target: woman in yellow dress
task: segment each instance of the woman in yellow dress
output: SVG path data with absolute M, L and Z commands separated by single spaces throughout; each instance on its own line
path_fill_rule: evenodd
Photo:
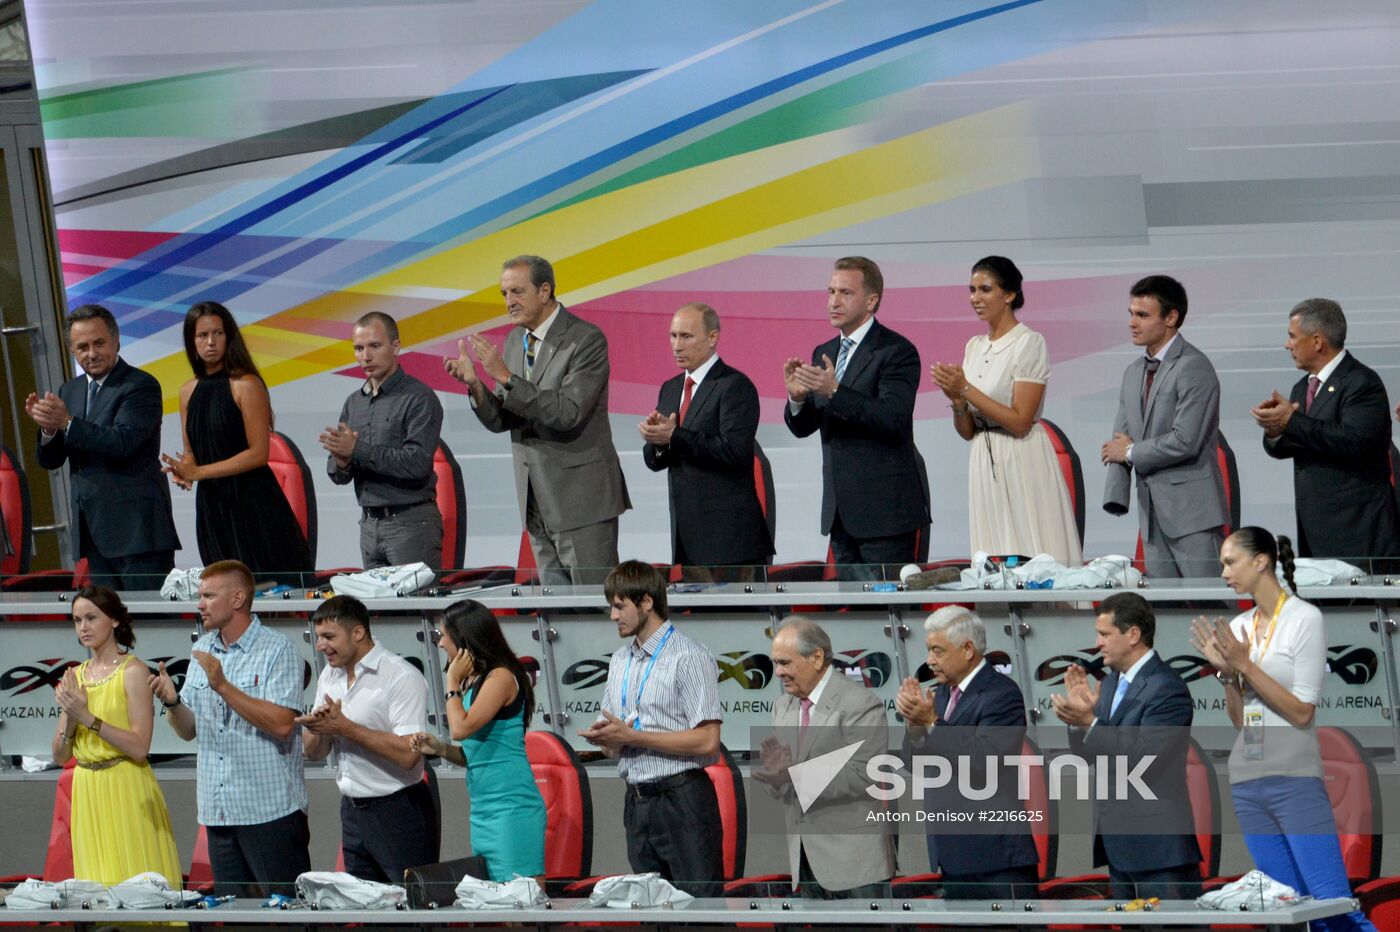
M 55 693 L 62 712 L 53 744 L 54 762 L 61 765 L 76 757 L 71 816 L 71 832 L 75 878 L 114 885 L 145 871 L 158 872 L 178 890 L 182 876 L 165 800 L 147 759 L 152 737 L 154 710 L 148 667 L 130 652 L 136 643 L 130 614 L 116 593 L 102 586 L 79 589 L 73 600 L 73 619 L 78 640 L 92 654 L 86 662 L 66 672 Z

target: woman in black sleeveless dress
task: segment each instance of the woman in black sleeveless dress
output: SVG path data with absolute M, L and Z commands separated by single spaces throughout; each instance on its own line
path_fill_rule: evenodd
M 251 570 L 259 581 L 274 580 L 295 585 L 312 569 L 305 536 L 267 462 L 272 419 L 268 391 L 230 312 L 218 302 L 202 302 L 188 310 L 184 325 L 185 350 L 195 376 L 180 389 L 180 410 L 185 449 L 180 459 L 162 455 L 166 470 L 177 485 L 187 490 L 196 484 L 196 529 L 200 555 L 204 566 L 223 559 L 238 559 Z

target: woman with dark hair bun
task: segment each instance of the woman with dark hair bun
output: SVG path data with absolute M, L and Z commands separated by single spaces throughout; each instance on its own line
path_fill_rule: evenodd
M 507 881 L 516 874 L 544 878 L 545 807 L 525 753 L 525 737 L 534 709 L 532 679 L 507 643 L 495 617 L 479 602 L 464 599 L 448 607 L 443 615 L 439 645 L 448 659 L 445 677 L 447 715 L 452 745 L 424 732 L 414 736 L 412 743 L 424 755 L 439 755 L 466 768 L 470 803 L 470 839 L 474 853 L 484 858 L 492 881 Z
M 1266 530 L 1249 525 L 1227 537 L 1220 551 L 1223 578 L 1235 592 L 1251 596 L 1255 606 L 1227 623 L 1200 617 L 1192 622 L 1192 642 L 1215 668 L 1224 687 L 1228 713 L 1239 734 L 1230 755 L 1229 774 L 1233 804 L 1251 856 L 1258 870 L 1306 895 L 1321 899 L 1352 896 L 1342 857 L 1314 727 L 1315 710 L 1322 696 L 1327 670 L 1327 643 L 1321 611 L 1296 596 L 1293 547 L 1286 536 L 1275 538 Z M 1314 928 L 1375 930 L 1365 916 L 1359 911 L 1313 923 Z M 1288 589 L 1277 581 L 1280 568 Z
M 272 416 L 268 391 L 230 311 L 218 302 L 203 302 L 190 307 L 184 322 L 184 348 L 195 377 L 180 388 L 180 409 L 185 448 L 179 459 L 163 454 L 164 469 L 178 486 L 189 491 L 197 482 L 196 529 L 201 560 L 207 565 L 226 559 L 238 560 L 248 567 L 259 581 L 278 578 L 293 583 L 312 569 L 306 538 L 268 464 Z
M 72 616 L 79 643 L 91 652 L 89 660 L 68 669 L 55 693 L 62 712 L 52 745 L 53 761 L 61 766 L 76 757 L 72 796 L 71 831 L 75 878 L 113 885 L 145 871 L 159 872 L 178 890 L 182 874 L 164 797 L 148 763 L 154 716 L 149 669 L 132 653 L 135 637 L 129 612 L 115 592 L 102 586 L 80 589 L 73 598 Z
M 1024 305 L 1022 275 L 1013 262 L 1002 256 L 989 256 L 973 265 L 969 290 L 971 308 L 987 326 L 988 334 L 975 336 L 967 343 L 962 366 L 935 363 L 930 369 L 933 380 L 951 402 L 956 432 L 971 443 L 969 471 L 970 552 L 1036 556 L 1044 552 L 1068 567 L 1082 563 L 1082 549 L 1069 493 L 1049 437 L 1039 422 L 1051 368 L 1044 338 L 1017 320 L 1015 311 Z

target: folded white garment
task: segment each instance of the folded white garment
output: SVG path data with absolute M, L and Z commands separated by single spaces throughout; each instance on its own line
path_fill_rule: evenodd
M 363 880 L 344 872 L 324 872 L 313 871 L 303 873 L 296 878 L 295 886 L 299 899 L 319 909 L 362 909 L 367 910 L 394 909 L 407 903 L 407 893 L 405 887 Z
M 161 586 L 160 593 L 163 598 L 171 600 L 188 601 L 197 599 L 203 568 L 199 567 L 185 569 L 172 569 L 169 573 Z
M 380 567 L 351 574 L 335 575 L 330 582 L 331 588 L 338 595 L 347 595 L 362 599 L 385 598 L 412 594 L 430 585 L 435 580 L 435 573 L 423 561 L 412 564 Z
M 507 882 L 498 882 L 465 876 L 455 889 L 457 906 L 468 909 L 511 909 L 544 906 L 549 900 L 534 878 L 518 876 Z
M 21 769 L 26 772 L 31 773 L 37 773 L 52 769 L 57 769 L 57 765 L 53 761 L 45 759 L 32 757 L 25 755 L 21 757 Z
M 1311 586 L 1346 585 L 1353 579 L 1366 575 L 1360 568 L 1339 560 L 1330 559 L 1298 558 L 1295 562 L 1294 580 L 1298 587 Z M 1280 564 L 1276 569 L 1279 580 L 1283 582 L 1283 570 Z
M 179 906 L 199 900 L 200 895 L 192 891 L 174 890 L 165 876 L 155 872 L 144 872 L 109 888 L 107 892 L 112 902 L 113 907 L 131 909 L 159 909 L 171 903 Z
M 1271 878 L 1260 871 L 1254 869 L 1239 879 L 1221 888 L 1201 895 L 1196 902 L 1199 908 L 1232 911 L 1256 911 L 1269 910 L 1296 904 L 1302 900 L 1296 890 Z
M 973 556 L 971 566 L 962 572 L 959 581 L 939 585 L 934 588 L 953 591 L 977 589 L 1006 590 L 1021 588 L 1052 588 L 1056 590 L 1077 589 L 1136 588 L 1142 574 L 1133 567 L 1131 559 L 1120 555 L 1110 555 L 1097 558 L 1081 567 L 1067 567 L 1058 563 L 1049 554 L 1040 554 L 1022 564 L 1011 566 L 991 563 L 986 552 L 979 552 Z
M 55 882 L 30 879 L 22 882 L 7 896 L 6 905 L 13 910 L 25 909 L 78 908 L 86 902 L 91 908 L 106 909 L 110 905 L 107 889 L 99 882 L 72 879 Z
M 654 872 L 639 874 L 620 875 L 604 878 L 596 884 L 589 898 L 590 905 L 621 909 L 654 907 L 666 905 L 682 906 L 694 900 L 693 896 L 677 888 Z

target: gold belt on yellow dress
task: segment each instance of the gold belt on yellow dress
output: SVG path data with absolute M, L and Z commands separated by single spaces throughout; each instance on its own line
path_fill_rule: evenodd
M 87 762 L 80 760 L 76 762 L 76 766 L 93 771 L 97 771 L 107 769 L 120 763 L 130 761 L 129 757 L 123 755 L 101 761 Z

